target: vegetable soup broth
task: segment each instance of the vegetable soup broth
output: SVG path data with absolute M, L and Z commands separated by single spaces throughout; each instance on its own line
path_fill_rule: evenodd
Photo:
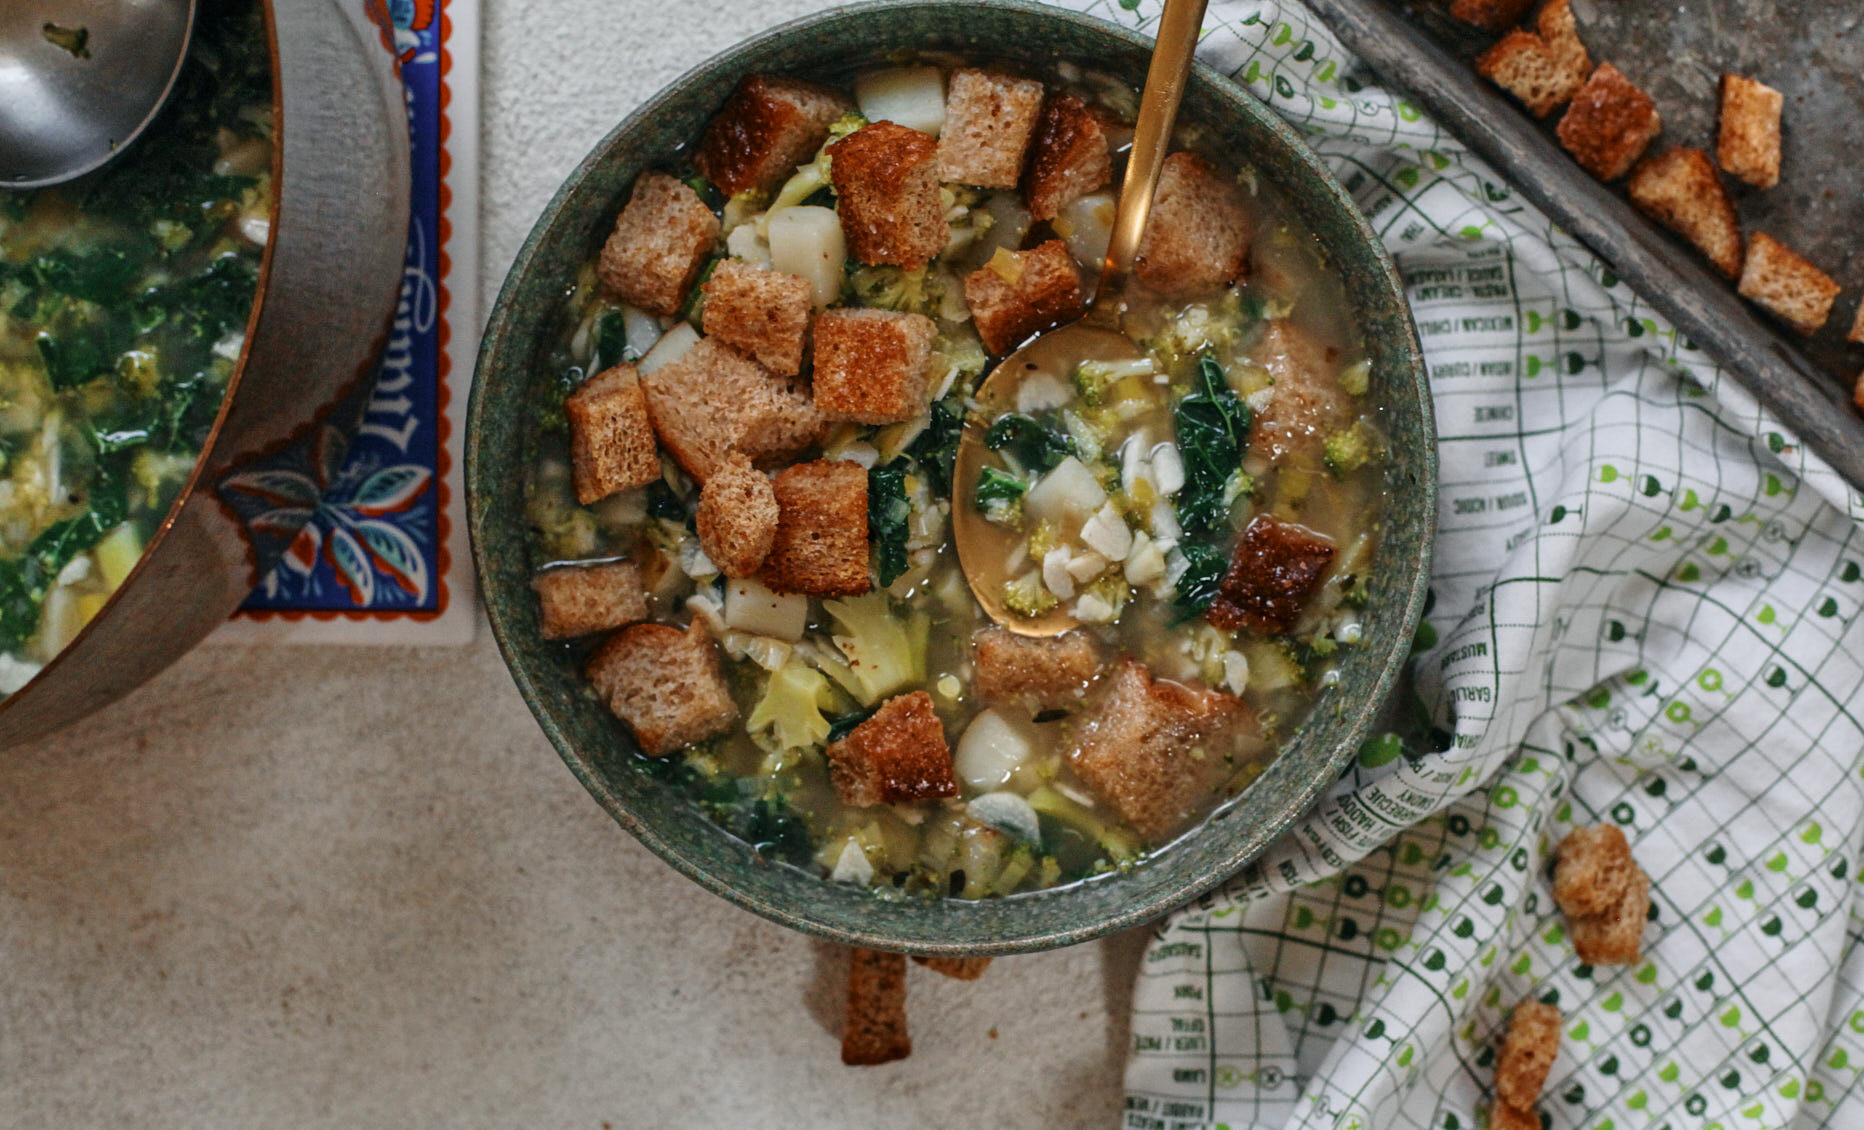
M 1202 562 L 1227 562 L 1238 532 L 1257 514 L 1275 514 L 1329 539 L 1339 550 L 1295 631 L 1282 638 L 1218 629 L 1202 619 L 1196 567 L 1174 551 L 1145 583 L 1127 583 L 1117 562 L 1096 584 L 1119 600 L 1116 616 L 1082 625 L 1109 664 L 1131 655 L 1161 680 L 1238 691 L 1259 724 L 1207 751 L 1223 763 L 1202 806 L 1150 840 L 1119 820 L 1076 775 L 1067 756 L 1110 679 L 1105 673 L 1071 708 L 1041 711 L 981 703 L 971 694 L 973 633 L 991 624 L 971 594 L 951 540 L 951 508 L 980 502 L 950 496 L 950 463 L 966 411 L 978 425 L 1005 416 L 969 397 L 989 365 L 955 281 L 996 253 L 1063 236 L 1090 281 L 1105 246 L 1111 186 L 1044 226 L 1016 217 L 1018 192 L 945 187 L 955 238 L 922 276 L 849 263 L 841 303 L 918 311 L 939 319 L 927 414 L 902 425 L 833 424 L 820 454 L 870 463 L 869 506 L 877 589 L 865 598 L 811 599 L 807 633 L 795 646 L 730 631 L 720 634 L 722 661 L 741 719 L 731 732 L 663 758 L 639 758 L 643 769 L 684 789 L 718 821 L 770 857 L 871 887 L 880 897 L 1003 895 L 1086 879 L 1132 866 L 1252 781 L 1330 681 L 1329 658 L 1358 641 L 1357 608 L 1375 538 L 1382 474 L 1377 456 L 1337 466 L 1276 460 L 1249 449 L 1222 483 Z M 1154 373 L 1099 382 L 1090 407 L 1079 374 L 1055 374 L 1063 402 L 1027 413 L 1044 431 L 1065 441 L 1129 517 L 1131 532 L 1159 541 L 1173 524 L 1171 498 L 1123 489 L 1121 449 L 1129 438 L 1171 443 L 1176 409 L 1212 373 L 1240 412 L 1270 384 L 1257 356 L 1272 318 L 1300 328 L 1363 395 L 1364 358 L 1341 283 L 1276 191 L 1244 168 L 1239 176 L 1254 232 L 1242 283 L 1186 304 L 1130 287 L 1123 330 L 1154 359 Z M 707 576 L 690 517 L 699 491 L 663 453 L 663 481 L 580 507 L 574 498 L 562 401 L 589 374 L 634 357 L 675 321 L 616 306 L 601 294 L 593 257 L 570 292 L 540 411 L 528 494 L 536 566 L 626 558 L 642 567 L 650 621 L 679 623 L 720 601 L 724 578 Z M 838 799 L 823 751 L 894 693 L 929 691 L 961 767 L 959 798 L 854 808 Z M 964 783 L 967 729 L 989 707 L 1033 750 L 999 785 L 980 788 Z M 1035 76 L 1083 95 L 1107 116 L 1130 123 L 1138 105 L 1135 91 L 1073 70 Z M 1080 536 L 1007 514 L 1001 529 L 1007 577 L 1036 575 L 1031 543 Z M 983 819 L 968 802 L 998 790 L 1023 796 L 1037 821 Z M 906 548 L 889 585 L 885 542 L 889 504 Z M 1376 444 L 1377 407 L 1354 401 L 1355 424 Z M 1034 479 L 1009 445 L 993 458 L 996 469 Z M 729 229 L 755 206 L 712 196 Z M 879 662 L 888 690 L 864 696 L 861 678 Z M 1127 131 L 1118 129 L 1112 186 L 1118 186 Z M 594 640 L 566 644 L 566 658 L 579 664 Z M 1180 129 L 1180 142 L 1201 149 L 1195 129 Z M 691 167 L 668 168 L 698 186 Z
M 99 172 L 65 186 L 32 191 L 0 191 L 0 694 L 17 690 L 73 638 L 126 578 L 181 490 L 215 420 L 244 343 L 272 210 L 273 97 L 263 7 L 248 0 L 204 4 L 190 55 L 164 113 L 129 153 Z

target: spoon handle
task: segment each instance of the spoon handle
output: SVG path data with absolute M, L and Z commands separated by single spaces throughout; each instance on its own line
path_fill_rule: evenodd
M 1160 171 L 1170 145 L 1173 126 L 1187 83 L 1208 0 L 1166 0 L 1157 26 L 1156 41 L 1145 82 L 1132 145 L 1096 295 L 1115 295 L 1132 269 L 1146 224 Z

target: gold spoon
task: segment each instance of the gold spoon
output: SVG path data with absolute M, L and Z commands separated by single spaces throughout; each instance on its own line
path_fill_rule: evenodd
M 1062 604 L 1039 616 L 1024 616 L 1004 604 L 1004 557 L 1013 539 L 979 512 L 974 503 L 976 485 L 989 451 L 984 441 L 988 421 L 1016 404 L 1018 387 L 1030 373 L 1043 372 L 1065 377 L 1080 360 L 1129 361 L 1145 356 L 1120 329 L 1124 286 L 1135 260 L 1190 69 L 1207 0 L 1166 0 L 1160 19 L 1128 161 L 1096 290 L 1081 319 L 1045 332 L 1002 360 L 974 393 L 982 411 L 968 413 L 954 466 L 952 501 L 953 532 L 960 565 L 980 606 L 993 621 L 1015 634 L 1038 637 L 1056 636 L 1077 626 L 1078 621 Z

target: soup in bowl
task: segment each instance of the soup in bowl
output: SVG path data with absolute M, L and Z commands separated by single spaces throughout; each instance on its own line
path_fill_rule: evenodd
M 756 40 L 682 80 L 604 142 L 550 207 L 508 282 L 484 350 L 469 430 L 468 496 L 494 628 L 529 699 L 572 767 L 627 827 L 703 883 L 781 921 L 863 944 L 982 953 L 1067 943 L 1153 915 L 1231 874 L 1309 802 L 1356 746 L 1401 663 L 1422 601 L 1434 467 L 1415 342 L 1388 265 L 1357 213 L 1311 154 L 1249 96 L 1201 71 L 1194 81 L 1119 322 L 1120 359 L 1037 357 L 1004 403 L 977 396 L 988 367 L 1045 328 L 1078 316 L 1096 281 L 1144 68 L 1144 43 L 1096 21 L 1021 5 L 889 5 L 828 14 Z M 975 481 L 954 474 L 960 437 L 970 428 L 989 453 Z M 955 518 L 985 531 L 961 566 L 951 536 Z M 992 625 L 970 586 L 999 593 L 1011 619 Z M 1075 624 L 1062 635 L 1027 634 L 1057 613 Z

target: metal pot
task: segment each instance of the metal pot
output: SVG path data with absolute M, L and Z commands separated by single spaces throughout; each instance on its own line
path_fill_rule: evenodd
M 406 103 L 393 55 L 359 3 L 343 0 L 267 2 L 276 132 L 273 217 L 242 357 L 194 472 L 130 576 L 80 634 L 28 684 L 0 703 L 0 748 L 40 736 L 108 704 L 163 669 L 226 620 L 275 561 L 283 543 L 276 533 L 256 541 L 231 509 L 218 502 L 215 486 L 245 462 L 277 450 L 336 408 L 369 372 L 384 342 L 401 284 L 409 210 L 410 162 Z

